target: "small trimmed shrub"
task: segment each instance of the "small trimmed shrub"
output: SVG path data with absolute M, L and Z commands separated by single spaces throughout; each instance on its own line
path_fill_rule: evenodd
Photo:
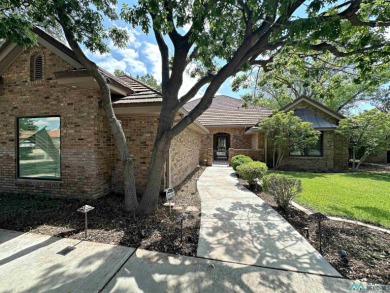
M 300 180 L 291 176 L 286 175 L 282 174 L 273 174 L 263 177 L 263 188 L 265 192 L 275 197 L 277 202 L 278 206 L 284 210 L 288 213 L 290 207 L 290 203 L 293 198 L 302 191 L 302 185 Z
M 243 155 L 237 155 L 232 157 L 231 164 L 234 170 L 236 171 L 238 166 L 239 166 L 245 163 L 253 162 L 253 161 L 250 157 Z
M 247 181 L 248 181 L 249 184 L 254 184 L 256 178 L 260 179 L 264 176 L 268 169 L 266 164 L 262 162 L 250 162 L 241 165 L 237 167 L 237 171 L 240 177 Z

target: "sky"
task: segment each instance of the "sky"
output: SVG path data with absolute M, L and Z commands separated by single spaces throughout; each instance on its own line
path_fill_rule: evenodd
M 125 48 L 118 48 L 113 45 L 112 41 L 108 41 L 107 43 L 111 51 L 105 54 L 94 53 L 87 51 L 87 56 L 104 69 L 112 73 L 117 69 L 124 71 L 135 77 L 138 75 L 152 74 L 160 83 L 161 79 L 161 61 L 159 49 L 153 34 L 145 35 L 140 28 L 133 28 L 121 19 L 113 23 L 109 20 L 105 20 L 105 26 L 108 27 L 115 25 L 122 28 L 126 28 L 130 37 L 130 41 Z M 243 95 L 252 91 L 249 89 L 242 89 L 237 92 L 233 92 L 231 88 L 232 78 L 228 78 L 218 91 L 216 95 L 227 95 L 235 98 L 239 98 Z M 179 94 L 182 95 L 186 93 L 197 80 L 192 78 L 187 74 L 185 74 L 183 84 Z M 118 7 L 118 15 L 123 2 L 131 6 L 137 1 L 127 1 L 119 0 Z M 303 6 L 296 12 L 295 16 L 300 17 L 305 17 L 305 7 Z M 368 104 L 360 104 L 358 112 L 373 107 Z M 202 96 L 202 88 L 194 98 L 198 98 Z M 171 44 L 167 40 L 167 44 L 172 48 Z M 185 27 L 180 33 L 185 33 Z
M 101 67 L 110 72 L 113 73 L 115 69 L 120 69 L 133 76 L 151 74 L 160 82 L 161 80 L 161 61 L 159 49 L 153 34 L 146 35 L 139 27 L 134 29 L 125 22 L 120 20 L 113 23 L 109 20 L 105 20 L 105 26 L 108 27 L 112 26 L 113 24 L 119 27 L 127 29 L 130 36 L 130 41 L 126 48 L 116 48 L 111 41 L 107 42 L 112 52 L 101 55 L 103 54 L 87 52 L 87 56 Z M 250 90 L 241 90 L 238 92 L 233 92 L 230 85 L 233 78 L 229 78 L 220 88 L 217 93 L 218 94 L 226 95 L 237 98 L 249 91 Z M 196 81 L 196 79 L 192 78 L 187 74 L 185 74 L 183 84 L 179 94 L 182 95 L 186 93 Z M 119 9 L 124 2 L 131 6 L 135 1 L 127 1 L 119 0 Z M 199 98 L 202 94 L 202 90 L 201 90 L 195 98 Z M 180 32 L 185 33 L 185 29 Z M 166 43 L 171 46 L 169 42 Z

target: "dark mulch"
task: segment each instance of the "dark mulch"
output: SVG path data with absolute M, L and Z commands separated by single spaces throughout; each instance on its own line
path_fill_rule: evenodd
M 0 228 L 37 233 L 48 235 L 84 240 L 84 215 L 76 211 L 80 206 L 87 204 L 96 208 L 88 213 L 88 241 L 128 246 L 168 253 L 195 256 L 197 248 L 200 225 L 200 199 L 196 189 L 196 181 L 205 168 L 200 168 L 191 174 L 182 185 L 177 188 L 174 200 L 175 206 L 172 210 L 172 216 L 169 215 L 169 207 L 162 206 L 165 199 L 161 198 L 156 213 L 146 218 L 130 214 L 122 209 L 123 205 L 123 197 L 115 194 L 93 200 L 81 200 L 52 198 L 23 195 L 0 195 Z M 188 218 L 183 224 L 183 242 L 181 242 L 181 233 L 180 222 L 177 218 L 181 212 L 188 213 Z
M 345 278 L 383 284 L 390 285 L 390 234 L 378 231 L 365 227 L 354 224 L 328 220 L 322 222 L 322 254 Z M 318 226 L 317 222 L 311 221 L 305 213 L 292 207 L 288 216 L 282 209 L 278 208 L 274 197 L 262 192 L 256 194 L 277 211 L 302 235 L 306 238 L 306 232 L 305 227 L 309 227 L 309 238 L 307 239 L 319 252 L 319 241 Z M 338 252 L 342 249 L 347 253 L 348 264 L 344 264 Z M 249 188 L 244 180 L 240 179 L 240 183 Z
M 362 165 L 360 166 L 358 171 L 363 172 L 367 172 L 384 173 L 390 173 L 390 164 L 384 164 L 366 163 L 362 163 Z

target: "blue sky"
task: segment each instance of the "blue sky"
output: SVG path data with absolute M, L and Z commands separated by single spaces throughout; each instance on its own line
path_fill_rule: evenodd
M 161 81 L 161 62 L 159 50 L 153 34 L 145 35 L 139 27 L 134 29 L 125 22 L 120 19 L 114 23 L 106 19 L 105 23 L 106 27 L 112 26 L 113 24 L 119 27 L 127 28 L 130 35 L 130 41 L 125 49 L 115 48 L 111 42 L 107 42 L 112 52 L 103 55 L 89 52 L 87 54 L 89 58 L 90 58 L 100 66 L 108 71 L 113 73 L 114 69 L 120 69 L 134 76 L 147 74 L 145 73 L 153 74 L 158 81 Z M 241 90 L 238 92 L 233 92 L 230 87 L 231 79 L 230 77 L 221 87 L 218 91 L 218 94 L 222 94 L 238 98 L 242 95 L 248 91 L 246 90 Z M 183 84 L 180 94 L 183 94 L 189 90 L 196 80 L 186 75 Z M 132 5 L 135 1 L 120 1 L 118 7 L 122 7 L 123 2 Z M 196 97 L 200 97 L 201 91 Z M 170 45 L 169 40 L 167 43 Z
M 153 34 L 145 35 L 140 28 L 133 28 L 123 21 L 119 20 L 114 23 L 105 19 L 105 26 L 109 27 L 113 25 L 127 29 L 130 36 L 130 40 L 126 48 L 116 48 L 111 41 L 107 42 L 112 52 L 103 55 L 96 53 L 87 52 L 87 56 L 97 63 L 100 66 L 108 71 L 113 73 L 115 69 L 120 69 L 134 76 L 147 74 L 145 73 L 153 74 L 158 81 L 161 81 L 161 66 L 160 53 Z M 232 80 L 230 77 L 221 87 L 218 91 L 218 94 L 222 94 L 238 98 L 244 94 L 250 92 L 250 90 L 241 90 L 238 92 L 233 92 L 230 85 Z M 185 74 L 183 85 L 180 94 L 186 93 L 196 81 Z M 305 6 L 302 6 L 295 14 L 296 17 L 305 17 Z M 127 1 L 119 0 L 118 9 L 118 14 L 123 3 L 127 3 L 128 5 L 132 5 L 137 1 Z M 372 107 L 369 105 L 363 104 L 359 106 L 359 111 Z M 196 97 L 201 97 L 202 89 Z M 168 45 L 171 46 L 170 42 L 167 41 Z

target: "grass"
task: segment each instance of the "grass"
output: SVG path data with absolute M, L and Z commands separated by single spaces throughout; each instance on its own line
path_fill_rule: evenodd
M 390 228 L 390 173 L 368 173 L 364 172 L 352 173 L 315 173 L 301 172 L 273 171 L 269 173 L 278 173 L 290 175 L 302 180 L 303 192 L 295 198 L 295 201 L 301 203 L 310 208 L 329 215 L 345 217 L 351 219 L 355 219 L 389 228 Z

